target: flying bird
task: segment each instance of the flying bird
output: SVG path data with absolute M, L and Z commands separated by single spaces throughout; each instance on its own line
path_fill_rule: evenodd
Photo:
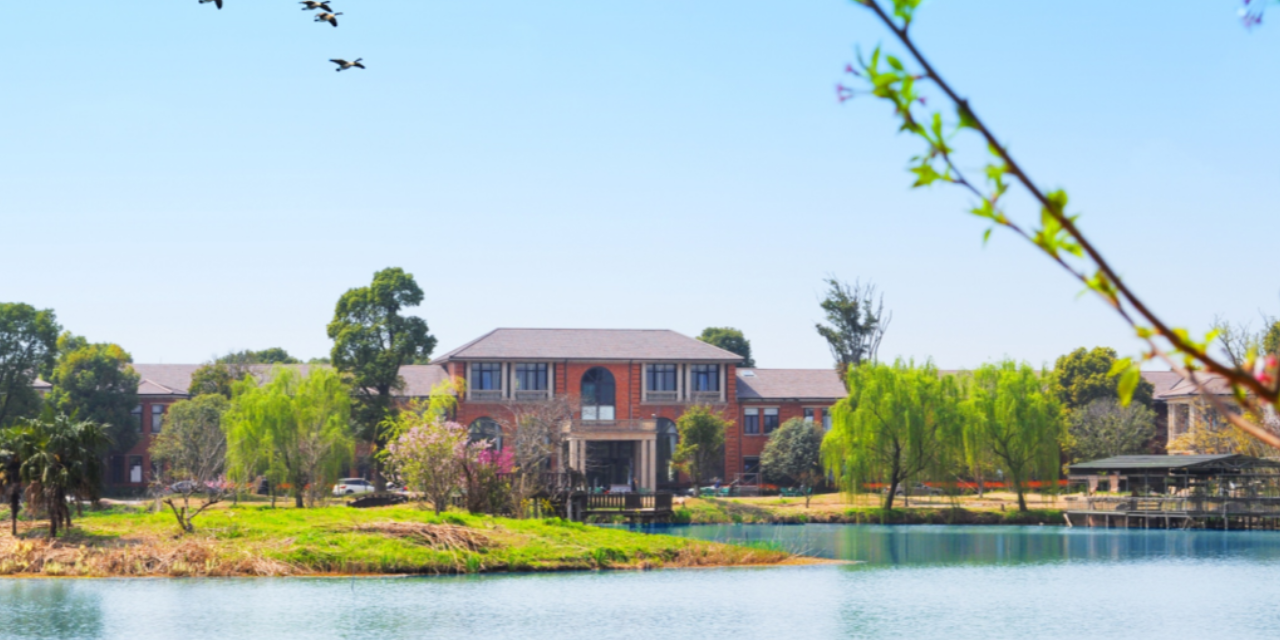
M 344 15 L 341 12 L 335 13 L 322 12 L 317 15 L 315 21 L 318 22 L 328 22 L 335 27 L 339 26 L 337 21 L 335 16 Z
M 199 3 L 202 4 L 209 2 L 214 2 L 219 10 L 223 8 L 223 0 L 199 0 Z
M 331 12 L 332 10 L 327 1 L 305 0 L 299 3 L 306 5 L 302 10 L 305 11 L 318 9 L 323 9 L 327 12 Z
M 338 68 L 334 70 L 340 72 L 353 67 L 364 69 L 366 68 L 360 63 L 363 58 L 359 58 L 350 62 L 343 59 L 332 59 L 329 61 L 338 65 Z

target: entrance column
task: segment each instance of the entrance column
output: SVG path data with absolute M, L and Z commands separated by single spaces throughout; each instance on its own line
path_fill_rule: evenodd
M 650 489 L 656 492 L 657 488 L 656 475 L 657 468 L 656 447 L 656 439 L 650 439 L 645 441 L 645 445 L 648 451 L 648 463 L 646 469 Z
M 644 441 L 640 440 L 633 443 L 634 460 L 635 466 L 633 470 L 638 489 L 644 489 L 648 488 L 646 471 L 647 467 L 647 449 L 644 445 Z

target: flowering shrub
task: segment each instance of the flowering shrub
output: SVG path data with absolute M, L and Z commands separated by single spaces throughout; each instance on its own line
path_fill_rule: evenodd
M 390 466 L 405 482 L 408 488 L 419 492 L 422 497 L 431 502 L 437 515 L 447 507 L 450 497 L 465 487 L 467 466 L 477 464 L 484 447 L 479 443 L 469 443 L 467 429 L 461 424 L 418 414 L 410 414 L 405 418 L 414 422 L 387 446 L 387 459 Z

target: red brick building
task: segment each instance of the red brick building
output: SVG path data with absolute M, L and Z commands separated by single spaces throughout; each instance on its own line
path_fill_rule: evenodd
M 829 426 L 829 407 L 845 394 L 841 382 L 832 370 L 739 369 L 740 356 L 668 330 L 623 330 L 497 329 L 444 355 L 429 365 L 404 366 L 400 372 L 405 384 L 399 394 L 406 400 L 429 397 L 433 387 L 452 376 L 466 382 L 454 419 L 468 427 L 474 437 L 501 440 L 512 422 L 512 406 L 556 398 L 572 406 L 572 418 L 566 426 L 564 464 L 586 472 L 589 480 L 598 485 L 636 485 L 650 490 L 679 483 L 670 461 L 677 442 L 675 422 L 691 405 L 708 405 L 731 423 L 726 435 L 724 477 L 729 482 L 743 474 L 752 479 L 769 432 L 793 416 Z M 131 450 L 108 459 L 106 484 L 116 489 L 143 490 L 152 479 L 151 444 L 164 427 L 164 418 L 171 403 L 187 398 L 191 377 L 199 365 L 135 364 L 134 369 L 140 374 L 139 403 L 133 414 L 140 438 Z M 260 376 L 270 369 L 264 366 L 252 368 Z

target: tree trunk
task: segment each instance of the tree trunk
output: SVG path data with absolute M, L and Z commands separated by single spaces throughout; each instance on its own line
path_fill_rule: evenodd
M 884 500 L 883 509 L 886 510 L 892 509 L 897 487 L 899 483 L 895 474 L 892 479 Z
M 295 507 L 300 509 L 304 508 L 303 497 L 303 492 L 301 488 L 294 487 Z
M 18 529 L 17 524 L 20 505 L 20 491 L 18 485 L 12 488 L 9 497 L 9 503 L 11 518 L 12 535 L 16 538 L 18 534 Z

